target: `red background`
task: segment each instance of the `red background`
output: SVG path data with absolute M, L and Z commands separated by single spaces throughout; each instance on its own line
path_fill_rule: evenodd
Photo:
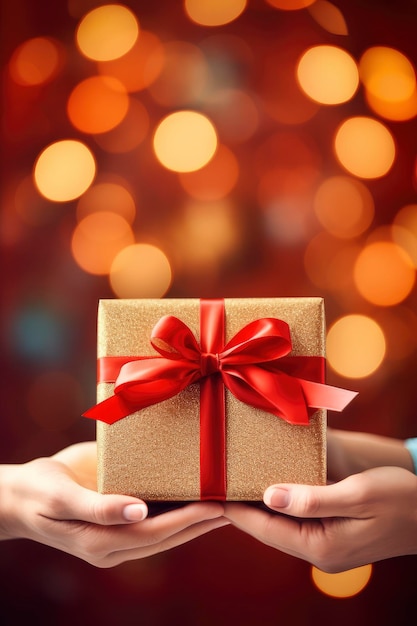
M 16 623 L 65 625 L 76 624 L 140 624 L 227 625 L 313 624 L 333 620 L 338 624 L 406 624 L 416 608 L 417 558 L 403 557 L 376 564 L 369 585 L 356 597 L 339 601 L 316 590 L 310 578 L 310 565 L 274 551 L 229 527 L 161 555 L 102 571 L 62 553 L 24 540 L 0 543 L 0 621 L 6 625 Z M 98 298 L 113 297 L 106 279 L 83 274 L 70 256 L 69 240 L 76 221 L 70 204 L 45 224 L 23 233 L 15 244 L 2 246 L 2 326 L 1 369 L 2 373 L 0 459 L 5 463 L 24 462 L 39 455 L 48 455 L 73 442 L 94 438 L 94 423 L 77 416 L 64 430 L 45 429 L 35 423 L 27 412 L 26 393 L 32 381 L 47 368 L 69 372 L 83 387 L 82 405 L 72 409 L 80 412 L 95 402 L 95 325 Z M 7 64 L 15 47 L 30 37 L 48 34 L 69 43 L 77 21 L 68 15 L 66 2 L 45 3 L 28 0 L 3 1 L 1 22 L 3 83 L 2 174 L 2 210 L 7 211 L 11 180 L 30 170 L 37 155 L 50 141 L 67 136 L 78 137 L 65 115 L 65 99 L 78 78 L 68 73 L 46 88 L 29 90 L 14 87 L 7 76 Z M 329 325 L 341 312 L 340 304 L 332 293 L 319 293 L 306 276 L 302 261 L 303 246 L 279 247 L 263 232 L 251 192 L 242 182 L 236 193 L 245 210 L 246 235 L 238 256 L 224 263 L 217 279 L 207 284 L 196 277 L 175 276 L 168 297 L 300 296 L 325 295 Z M 359 399 L 340 416 L 329 415 L 331 425 L 406 438 L 417 434 L 415 376 L 417 355 L 415 350 L 405 359 L 354 385 L 360 392 Z M 414 1 L 337 1 L 351 27 L 347 47 L 357 57 L 370 45 L 393 45 L 416 63 L 417 6 Z M 397 161 L 389 177 L 370 184 L 378 209 L 374 226 L 389 224 L 397 207 L 417 200 L 412 174 L 416 155 L 417 123 L 415 119 L 405 123 L 389 124 L 399 147 Z M 239 19 L 239 27 L 253 46 L 287 36 L 346 44 L 311 25 L 306 33 L 306 15 L 278 13 L 259 0 Z M 183 18 L 180 2 L 129 2 L 125 4 L 136 10 L 145 28 L 163 29 L 166 39 L 195 39 L 199 29 Z M 179 192 L 175 184 L 160 185 L 156 175 L 141 192 L 152 209 L 142 220 L 149 232 L 171 211 Z M 308 130 L 331 163 L 330 140 L 336 121 L 351 113 L 368 114 L 360 94 L 345 111 L 327 109 Z M 46 314 L 49 341 L 38 360 L 38 352 L 25 352 L 17 336 L 28 311 Z M 122 157 L 117 166 L 134 181 L 136 174 Z M 330 383 L 353 386 L 330 371 Z M 411 293 L 407 305 L 416 311 L 416 293 Z M 265 137 L 273 127 L 264 128 Z

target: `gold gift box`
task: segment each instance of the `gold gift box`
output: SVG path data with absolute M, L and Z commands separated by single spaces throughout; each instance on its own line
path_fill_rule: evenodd
M 200 472 L 199 383 L 194 383 L 172 398 L 140 410 L 110 425 L 101 421 L 97 421 L 98 467 L 98 490 L 103 493 L 119 493 L 136 496 L 149 501 L 191 501 L 200 499 Z M 308 484 L 326 484 L 326 409 L 317 409 L 311 417 L 308 425 L 294 425 L 271 414 L 242 403 L 226 389 L 226 452 L 227 500 L 244 501 L 260 501 L 267 486 L 281 482 L 292 482 Z M 119 300 L 100 300 L 98 315 L 98 356 L 152 356 L 157 355 L 150 343 L 152 329 L 162 316 L 172 315 L 183 321 L 199 340 L 199 299 Z M 278 318 L 289 324 L 292 343 L 291 356 L 324 356 L 325 344 L 324 302 L 322 298 L 273 298 L 229 299 L 225 298 L 225 329 L 227 341 L 249 322 L 266 317 Z M 97 393 L 98 403 L 113 395 L 114 383 L 99 383 Z

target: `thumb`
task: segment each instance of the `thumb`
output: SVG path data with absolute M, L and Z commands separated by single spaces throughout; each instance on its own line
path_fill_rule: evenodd
M 317 518 L 326 517 L 345 516 L 354 504 L 355 495 L 352 491 L 349 480 L 343 480 L 338 483 L 320 486 L 311 485 L 285 484 L 273 485 L 267 488 L 264 494 L 264 503 L 270 508 L 278 512 L 297 517 L 304 518 Z
M 139 499 L 129 496 L 114 494 L 101 494 L 86 488 L 69 479 L 65 485 L 61 484 L 61 490 L 52 506 L 50 517 L 57 519 L 76 520 L 102 525 L 112 525 L 142 521 L 147 516 L 148 512 L 146 503 Z
M 386 513 L 389 508 L 394 509 L 397 497 L 401 507 L 402 498 L 407 497 L 409 487 L 415 488 L 415 474 L 401 467 L 390 466 L 372 468 L 356 474 L 351 475 L 341 481 L 327 485 L 319 486 L 291 484 L 279 484 L 268 487 L 264 494 L 264 501 L 267 506 L 276 511 L 302 518 L 341 517 L 369 518 L 382 511 Z

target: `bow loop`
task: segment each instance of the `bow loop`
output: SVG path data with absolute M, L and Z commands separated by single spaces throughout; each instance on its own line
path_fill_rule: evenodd
M 198 362 L 200 357 L 200 348 L 196 339 L 189 327 L 184 322 L 173 316 L 163 316 L 154 327 L 151 336 L 151 344 L 160 355 L 167 359 L 182 359 L 195 362 Z
M 287 323 L 281 320 L 273 318 L 262 318 L 249 323 L 240 330 L 236 334 L 226 345 L 221 354 L 222 361 L 227 364 L 250 363 L 263 363 L 271 360 L 275 360 L 287 355 L 291 352 L 292 346 L 289 327 Z

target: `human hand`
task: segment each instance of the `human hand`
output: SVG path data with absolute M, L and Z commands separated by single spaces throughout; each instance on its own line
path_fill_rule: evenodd
M 325 486 L 313 486 L 289 484 L 275 485 L 268 488 L 264 495 L 264 503 L 274 511 L 285 515 L 277 515 L 238 503 L 225 503 L 225 515 L 232 524 L 266 544 L 284 552 L 307 561 L 328 572 L 337 572 L 400 555 L 417 554 L 417 476 L 407 470 L 397 467 L 379 467 L 350 476 L 340 482 Z
M 25 464 L 0 466 L 0 539 L 27 538 L 69 553 L 98 567 L 111 567 L 126 561 L 143 558 L 179 545 L 227 523 L 222 517 L 223 509 L 222 504 L 206 502 L 194 503 L 147 520 L 147 505 L 142 501 L 131 496 L 100 494 L 96 493 L 96 443 L 85 442 L 68 447 L 51 457 L 36 459 Z

